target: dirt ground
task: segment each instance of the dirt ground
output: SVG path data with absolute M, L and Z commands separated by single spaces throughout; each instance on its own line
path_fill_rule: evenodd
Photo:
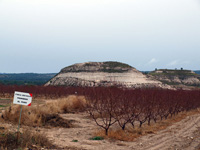
M 150 134 L 142 136 L 136 139 L 132 142 L 128 142 L 116 140 L 107 139 L 96 141 L 98 140 L 91 140 L 90 138 L 94 137 L 94 133 L 99 129 L 93 120 L 89 117 L 87 113 L 70 113 L 68 114 L 59 114 L 63 119 L 72 120 L 74 127 L 72 128 L 61 128 L 57 127 L 51 128 L 31 128 L 33 130 L 37 130 L 45 133 L 49 139 L 53 143 L 59 147 L 63 149 L 70 150 L 200 150 L 200 113 L 198 114 L 188 116 L 184 119 L 179 122 L 175 123 L 171 126 L 170 126 L 163 130 Z M 18 125 L 14 125 L 1 122 L 1 124 L 7 128 L 11 131 L 16 131 Z M 7 100 L 1 101 L 5 105 L 9 103 Z M 30 128 L 30 127 L 21 126 L 24 128 Z
M 90 140 L 94 133 L 98 128 L 92 120 L 88 116 L 86 113 L 81 113 L 77 114 L 66 114 L 60 115 L 64 118 L 68 119 L 75 120 L 75 128 L 62 128 L 44 129 L 48 136 L 51 141 L 60 147 L 62 147 L 65 149 L 70 149 L 66 147 L 69 147 L 76 149 L 85 150 L 200 150 L 200 114 L 197 114 L 187 117 L 181 121 L 176 123 L 169 127 L 164 130 L 160 131 L 155 134 L 151 134 L 143 136 L 139 138 L 132 142 L 127 142 L 107 139 L 98 141 Z

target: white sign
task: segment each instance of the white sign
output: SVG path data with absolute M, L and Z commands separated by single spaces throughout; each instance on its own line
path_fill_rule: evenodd
M 15 91 L 14 96 L 13 104 L 14 102 L 14 104 L 18 104 L 22 105 L 31 106 L 32 98 L 32 94 L 30 93 L 19 92 Z

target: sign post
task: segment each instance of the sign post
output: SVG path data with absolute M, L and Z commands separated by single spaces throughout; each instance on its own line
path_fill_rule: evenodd
M 21 104 L 20 113 L 19 121 L 18 128 L 18 133 L 19 131 L 21 119 L 22 107 L 22 106 Z
M 17 136 L 17 140 L 16 142 L 18 143 L 19 136 L 19 132 L 21 120 L 22 109 L 22 105 L 29 106 L 31 106 L 32 98 L 32 94 L 30 93 L 19 92 L 15 91 L 14 95 L 13 104 L 17 104 L 21 105 L 20 112 L 19 120 L 18 129 Z

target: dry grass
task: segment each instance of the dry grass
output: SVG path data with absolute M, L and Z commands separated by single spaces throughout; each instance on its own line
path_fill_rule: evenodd
M 48 110 L 49 108 L 52 112 L 57 113 L 65 113 L 79 111 L 84 111 L 86 104 L 86 100 L 84 96 L 77 96 L 71 95 L 66 98 L 62 98 L 54 100 L 47 101 L 46 105 Z
M 46 104 L 30 106 L 31 107 L 25 106 L 23 106 L 21 122 L 21 124 L 31 126 L 45 126 L 47 125 L 52 126 L 71 127 L 72 127 L 72 125 L 70 121 L 65 120 L 58 115 L 60 113 L 64 113 L 78 111 L 83 111 L 85 107 L 86 102 L 84 97 L 78 96 L 69 96 L 69 97 L 56 100 L 52 100 L 47 102 Z M 9 121 L 14 123 L 17 124 L 19 119 L 20 110 L 20 106 L 18 105 L 13 105 L 3 112 L 2 117 L 5 121 Z
M 103 130 L 99 130 L 94 133 L 94 136 L 100 136 L 106 138 L 117 140 L 126 141 L 133 141 L 137 138 L 143 135 L 156 133 L 157 132 L 161 130 L 163 130 L 172 125 L 175 123 L 180 121 L 188 116 L 189 116 L 200 113 L 200 110 L 197 109 L 192 111 L 179 113 L 179 114 L 173 117 L 162 121 L 158 121 L 157 123 L 151 123 L 153 124 L 149 126 L 146 124 L 141 128 L 137 127 L 133 128 L 131 127 L 127 127 L 127 129 L 123 131 L 123 130 L 116 128 L 118 129 L 110 129 L 108 133 L 108 136 L 105 135 L 105 131 Z
M 30 130 L 26 130 L 22 133 L 20 135 L 18 141 L 17 138 L 17 134 L 9 131 L 6 129 L 0 131 L 0 149 L 2 150 L 6 149 L 7 150 L 12 150 L 18 148 L 18 149 L 22 149 L 26 148 L 31 149 L 52 148 L 57 148 L 49 141 L 44 133 L 32 132 Z

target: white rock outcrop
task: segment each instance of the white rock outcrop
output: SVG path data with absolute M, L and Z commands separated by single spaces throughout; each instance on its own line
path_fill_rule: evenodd
M 47 81 L 46 85 L 52 85 L 73 86 L 79 86 L 83 87 L 86 86 L 90 87 L 101 86 L 112 86 L 114 85 L 133 88 L 148 87 L 153 87 L 170 88 L 170 86 L 162 84 L 160 81 L 155 80 L 148 78 L 143 74 L 134 68 L 128 65 L 122 63 L 114 62 L 90 62 L 86 63 L 76 64 L 65 68 L 61 70 L 62 71 L 58 74 L 48 82 Z

